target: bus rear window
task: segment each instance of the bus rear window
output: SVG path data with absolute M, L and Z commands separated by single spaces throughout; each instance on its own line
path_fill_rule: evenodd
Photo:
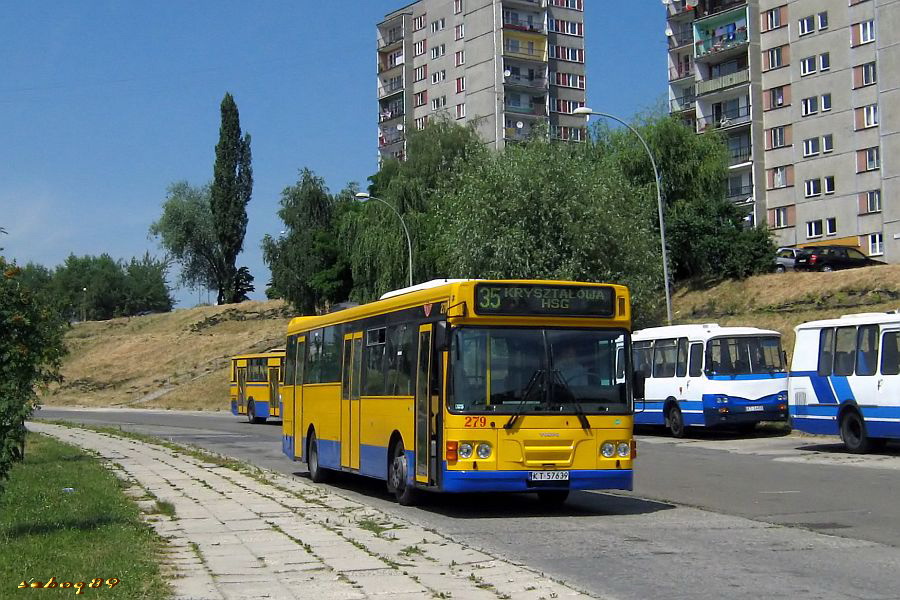
M 729 375 L 768 374 L 784 371 L 780 338 L 776 336 L 742 336 L 715 338 L 709 341 L 706 355 L 707 370 L 710 374 Z

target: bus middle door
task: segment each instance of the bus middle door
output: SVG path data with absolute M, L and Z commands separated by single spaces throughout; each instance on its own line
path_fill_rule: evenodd
M 247 370 L 247 366 L 239 366 L 237 369 L 237 378 L 238 396 L 237 401 L 239 414 L 246 414 L 246 390 Z
M 432 396 L 433 324 L 421 325 L 419 329 L 415 395 L 415 481 L 428 484 L 430 477 L 430 462 L 432 431 Z
M 352 469 L 359 469 L 360 463 L 360 411 L 362 348 L 362 332 L 345 334 L 344 339 L 342 369 L 341 402 L 341 466 Z
M 281 416 L 282 414 L 281 408 L 280 389 L 279 380 L 280 382 L 280 367 L 276 366 L 270 366 L 268 369 L 269 406 L 269 414 L 272 416 Z

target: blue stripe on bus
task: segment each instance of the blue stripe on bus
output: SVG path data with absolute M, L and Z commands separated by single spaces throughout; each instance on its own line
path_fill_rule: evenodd
M 855 401 L 854 395 L 851 389 L 846 376 L 831 376 L 829 379 L 837 397 L 836 399 L 839 404 L 847 401 Z
M 633 471 L 629 469 L 605 470 L 569 470 L 570 480 L 564 485 L 555 485 L 543 484 L 539 486 L 529 486 L 529 471 L 467 471 L 448 470 L 443 462 L 442 491 L 453 493 L 476 492 L 524 492 L 555 489 L 610 489 L 633 490 Z
M 387 467 L 388 451 L 387 447 L 360 444 L 360 474 L 382 479 L 386 479 L 387 475 Z
M 269 403 L 260 401 L 254 401 L 254 412 L 256 417 L 261 418 L 268 418 L 270 415 Z
M 751 381 L 778 379 L 787 378 L 788 374 L 785 372 L 775 372 L 777 373 L 755 374 L 729 375 L 709 375 L 707 379 L 718 381 L 731 381 L 735 380 L 744 381 Z
M 286 456 L 292 460 L 296 460 L 296 456 L 294 452 L 294 436 L 282 435 L 282 451 Z
M 237 403 L 236 401 L 232 401 L 231 404 L 231 411 L 233 415 L 238 416 L 239 414 L 238 410 Z
M 838 404 L 837 399 L 827 377 L 819 375 L 816 371 L 796 371 L 790 373 L 791 377 L 808 377 L 813 388 L 818 403 L 825 404 Z
M 337 441 L 317 439 L 318 455 L 319 465 L 323 467 L 340 470 L 341 468 L 341 443 Z

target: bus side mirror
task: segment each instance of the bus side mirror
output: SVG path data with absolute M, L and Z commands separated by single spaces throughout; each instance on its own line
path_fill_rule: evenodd
M 633 395 L 635 399 L 643 400 L 645 396 L 645 390 L 646 376 L 643 371 L 638 370 L 633 373 L 633 380 L 632 385 L 633 391 Z

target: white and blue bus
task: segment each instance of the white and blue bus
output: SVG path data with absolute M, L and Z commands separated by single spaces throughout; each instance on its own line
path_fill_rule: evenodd
M 635 425 L 665 425 L 674 437 L 684 437 L 686 427 L 730 426 L 749 433 L 760 421 L 787 421 L 787 376 L 780 334 L 774 331 L 745 327 L 722 327 L 716 324 L 692 324 L 644 329 L 633 333 L 634 371 L 642 371 L 646 377 L 645 400 L 635 405 Z
M 797 326 L 789 389 L 791 423 L 794 429 L 815 434 L 840 435 L 849 452 L 862 453 L 882 447 L 888 439 L 900 439 L 900 313 L 864 313 L 834 319 L 809 322 Z

